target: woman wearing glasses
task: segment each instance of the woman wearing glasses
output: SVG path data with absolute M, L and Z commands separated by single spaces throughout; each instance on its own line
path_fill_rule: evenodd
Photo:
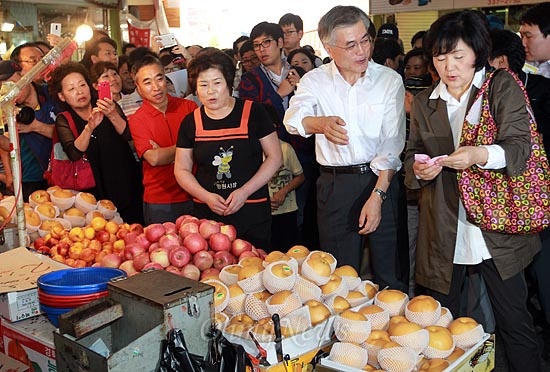
M 182 123 L 178 137 L 175 161 L 175 176 L 181 187 L 194 197 L 195 205 L 195 215 L 200 218 L 213 219 L 234 225 L 239 236 L 251 242 L 256 246 L 268 249 L 271 236 L 271 214 L 267 183 L 282 164 L 281 148 L 271 119 L 261 104 L 235 98 L 231 96 L 233 82 L 235 71 L 231 58 L 219 50 L 210 50 L 196 56 L 188 66 L 188 73 L 190 86 L 202 103 L 202 107 L 185 117 Z

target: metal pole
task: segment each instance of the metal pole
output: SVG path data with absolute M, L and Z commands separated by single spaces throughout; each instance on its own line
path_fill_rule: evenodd
M 15 112 L 15 100 L 25 86 L 29 84 L 38 76 L 43 75 L 47 78 L 50 72 L 66 57 L 70 57 L 76 49 L 76 43 L 69 38 L 65 38 L 54 48 L 37 64 L 29 71 L 16 83 L 10 82 L 3 83 L 0 93 L 0 107 L 6 111 L 10 144 L 10 155 L 14 178 L 14 192 L 16 197 L 17 225 L 19 241 L 19 245 L 22 247 L 27 245 L 26 236 L 26 227 L 24 209 L 24 204 L 22 191 L 21 164 L 19 148 L 19 138 L 16 125 Z

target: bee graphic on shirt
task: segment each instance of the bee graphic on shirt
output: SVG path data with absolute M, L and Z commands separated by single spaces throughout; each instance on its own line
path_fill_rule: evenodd
M 219 155 L 215 155 L 212 164 L 213 165 L 218 167 L 216 178 L 219 180 L 223 179 L 224 174 L 228 180 L 232 177 L 230 169 L 230 163 L 232 159 L 233 152 L 234 146 L 232 146 L 226 150 L 224 148 L 220 147 Z

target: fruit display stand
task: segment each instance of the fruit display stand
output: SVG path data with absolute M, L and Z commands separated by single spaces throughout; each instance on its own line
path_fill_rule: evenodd
M 494 369 L 495 363 L 495 342 L 494 335 L 485 334 L 483 338 L 471 348 L 453 362 L 445 369 L 440 372 L 475 372 L 490 371 Z M 322 358 L 317 366 L 315 370 L 317 372 L 360 372 L 365 370 L 358 369 L 335 362 L 327 358 Z
M 123 372 L 130 371 L 152 371 L 156 369 L 161 353 L 161 344 L 170 329 L 177 328 L 183 330 L 190 353 L 204 357 L 208 350 L 208 339 L 206 335 L 211 327 L 213 316 L 213 290 L 211 286 L 160 270 L 154 270 L 136 275 L 108 284 L 109 296 L 91 303 L 60 316 L 60 329 L 54 333 L 57 363 L 57 371 Z M 96 320 L 96 327 L 91 327 L 89 320 L 94 318 L 94 305 L 104 301 L 111 301 L 122 306 L 122 315 L 114 311 L 112 319 L 101 317 L 101 321 Z M 85 323 L 88 330 L 83 334 L 72 332 Z M 69 323 L 74 325 L 73 330 L 61 326 Z

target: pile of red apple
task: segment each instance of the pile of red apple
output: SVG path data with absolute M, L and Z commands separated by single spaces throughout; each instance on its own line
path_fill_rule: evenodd
M 236 227 L 211 220 L 202 220 L 190 215 L 182 215 L 174 222 L 157 223 L 144 227 L 139 224 L 118 224 L 100 217 L 93 218 L 90 225 L 83 227 L 74 227 L 70 230 L 53 229 L 45 236 L 34 241 L 33 245 L 36 250 L 50 255 L 53 259 L 73 267 L 97 266 L 119 268 L 123 270 L 129 275 L 134 275 L 146 269 L 163 269 L 198 281 L 202 276 L 215 275 L 226 266 L 235 264 L 242 258 L 251 256 L 263 258 L 267 254 L 261 249 L 257 249 L 250 243 L 242 239 L 237 239 Z

